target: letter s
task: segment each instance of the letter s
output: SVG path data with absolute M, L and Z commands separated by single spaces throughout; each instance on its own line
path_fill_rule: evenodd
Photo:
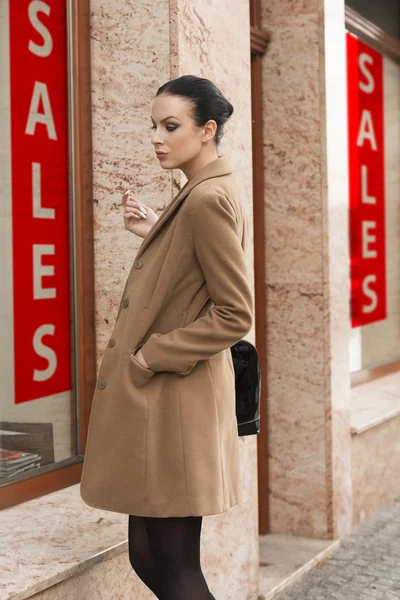
M 367 275 L 363 281 L 362 286 L 362 290 L 365 296 L 367 296 L 372 302 L 368 305 L 363 304 L 362 309 L 362 313 L 369 313 L 373 312 L 376 308 L 378 303 L 378 298 L 376 292 L 370 287 L 369 287 L 371 283 L 376 283 L 376 275 Z
M 374 81 L 372 73 L 368 69 L 366 63 L 373 64 L 373 58 L 369 55 L 365 53 L 361 53 L 359 57 L 359 67 L 361 71 L 369 83 L 365 84 L 363 81 L 359 81 L 359 87 L 363 92 L 368 93 L 372 93 L 374 90 Z
M 40 46 L 30 40 L 28 47 L 31 52 L 41 57 L 46 57 L 51 54 L 53 45 L 51 34 L 45 25 L 39 21 L 37 14 L 38 12 L 42 12 L 48 16 L 50 15 L 50 6 L 40 0 L 33 0 L 29 6 L 28 13 L 31 24 L 34 28 L 43 38 L 43 45 Z
M 34 369 L 34 375 L 33 377 L 34 381 L 44 381 L 50 379 L 56 370 L 57 364 L 57 356 L 54 350 L 44 344 L 42 338 L 46 335 L 54 335 L 55 330 L 55 326 L 51 324 L 46 324 L 41 326 L 35 331 L 34 338 L 34 349 L 36 354 L 48 360 L 48 367 L 44 370 L 40 370 Z

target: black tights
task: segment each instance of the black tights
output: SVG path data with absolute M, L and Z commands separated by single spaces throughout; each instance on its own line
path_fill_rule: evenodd
M 133 568 L 142 581 L 150 588 L 159 600 L 215 600 L 208 587 L 201 569 L 200 558 L 200 539 L 203 516 L 174 517 L 160 518 L 129 515 L 128 534 L 129 559 Z

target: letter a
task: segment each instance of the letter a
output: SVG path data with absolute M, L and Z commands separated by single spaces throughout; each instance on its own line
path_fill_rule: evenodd
M 46 125 L 48 133 L 48 137 L 53 140 L 57 140 L 53 117 L 46 84 L 36 81 L 32 97 L 25 133 L 30 135 L 34 135 L 37 122 Z M 44 113 L 39 113 L 39 108 L 40 100 L 42 100 L 44 111 Z
M 364 139 L 369 139 L 372 149 L 376 151 L 377 149 L 376 141 L 375 136 L 372 119 L 371 113 L 367 110 L 363 110 L 357 142 L 357 146 L 363 146 Z

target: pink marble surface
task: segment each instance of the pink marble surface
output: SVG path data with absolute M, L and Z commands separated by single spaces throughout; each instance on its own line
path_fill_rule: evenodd
M 79 485 L 74 485 L 4 510 L 1 514 L 0 527 L 0 600 L 21 600 L 32 596 L 84 570 L 90 571 L 93 565 L 107 557 L 115 556 L 126 550 L 127 528 L 127 516 L 91 509 L 83 503 L 79 493 Z
M 365 431 L 390 419 L 400 414 L 400 370 L 393 373 L 358 386 L 353 387 L 351 391 L 351 430 L 352 434 L 361 434 Z
M 151 3 L 144 1 L 133 5 L 123 0 L 117 0 L 111 4 L 103 0 L 94 0 L 91 5 L 92 99 L 95 262 L 96 306 L 96 330 L 98 349 L 98 366 L 115 321 L 119 298 L 133 259 L 142 239 L 125 230 L 122 217 L 121 196 L 126 189 L 132 188 L 139 199 L 150 206 L 159 214 L 172 198 L 175 186 L 171 173 L 160 170 L 151 141 L 151 104 L 157 88 L 169 77 L 169 38 L 168 23 L 169 15 L 168 2 L 158 2 L 156 12 Z
M 378 511 L 389 505 L 395 499 L 400 498 L 400 415 L 397 416 L 374 427 L 358 435 L 352 435 L 352 467 L 353 489 L 353 527 L 357 527 Z
M 0 526 L 0 600 L 23 600 L 31 597 L 55 600 L 69 598 L 80 600 L 149 600 L 154 597 L 133 570 L 129 562 L 127 539 L 128 517 L 124 515 L 91 508 L 85 505 L 80 497 L 78 484 L 2 511 Z M 247 556 L 246 534 L 252 527 L 252 513 L 242 516 L 236 507 L 224 515 L 211 516 L 203 522 L 204 530 L 201 543 L 203 572 L 215 597 L 235 600 L 241 596 L 239 581 L 258 580 L 258 536 L 257 541 L 257 556 Z M 249 600 L 256 598 L 256 587 L 254 583 Z M 240 527 L 236 521 L 241 518 Z
M 68 599 L 81 600 L 87 600 L 91 598 L 98 600 L 154 600 L 155 596 L 140 580 L 132 569 L 125 551 L 108 555 L 102 561 L 93 563 L 90 567 L 75 573 L 73 577 L 64 580 L 34 595 L 35 600 L 64 600 Z M 22 600 L 22 596 L 14 600 Z
M 270 526 L 272 532 L 323 538 L 337 537 L 349 531 L 351 523 L 350 395 L 347 341 L 349 333 L 348 299 L 347 194 L 347 150 L 344 25 L 344 4 L 320 0 L 294 1 L 272 0 L 262 6 L 262 25 L 271 32 L 271 44 L 263 63 L 266 255 L 268 421 L 269 455 Z

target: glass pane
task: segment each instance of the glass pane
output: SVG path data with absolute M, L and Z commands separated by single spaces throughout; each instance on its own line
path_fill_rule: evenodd
M 400 360 L 400 131 L 400 67 L 399 63 L 364 44 L 354 36 L 348 34 L 349 144 L 351 280 L 352 290 L 352 331 L 350 343 L 350 365 L 353 372 L 394 362 Z
M 76 407 L 72 386 L 73 364 L 71 262 L 68 126 L 67 0 L 59 0 L 54 3 L 4 0 L 0 4 L 0 153 L 0 190 L 2 211 L 0 225 L 1 246 L 0 255 L 2 292 L 0 310 L 1 346 L 0 447 L 0 485 L 47 470 L 77 454 L 76 437 Z

